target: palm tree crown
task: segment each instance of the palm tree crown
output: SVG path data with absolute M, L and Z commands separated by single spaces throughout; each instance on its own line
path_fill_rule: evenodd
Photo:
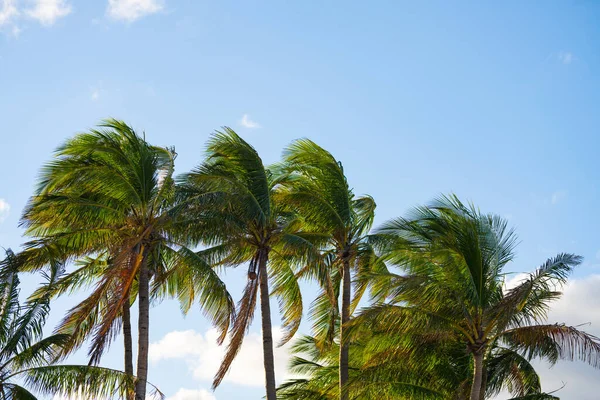
M 518 396 L 540 393 L 539 379 L 528 362 L 533 358 L 543 358 L 553 363 L 562 358 L 570 359 L 579 358 L 595 366 L 600 366 L 600 343 L 597 338 L 566 325 L 545 323 L 550 302 L 560 297 L 559 289 L 574 266 L 581 262 L 581 258 L 570 254 L 560 254 L 546 262 L 519 285 L 509 290 L 504 289 L 504 266 L 513 259 L 516 238 L 503 219 L 493 215 L 484 215 L 472 206 L 466 206 L 454 196 L 442 198 L 430 206 L 416 208 L 411 216 L 390 221 L 378 229 L 378 240 L 389 260 L 406 271 L 403 275 L 387 274 L 378 284 L 388 286 L 389 303 L 374 305 L 353 322 L 354 326 L 374 324 L 398 335 L 414 335 L 427 332 L 426 339 L 442 344 L 460 343 L 473 360 L 473 373 L 461 387 L 470 382 L 470 400 L 480 400 L 505 388 Z
M 302 301 L 299 287 L 291 267 L 291 260 L 302 257 L 309 247 L 301 229 L 302 223 L 279 199 L 280 176 L 264 166 L 256 150 L 228 127 L 221 132 L 216 132 L 208 143 L 206 160 L 189 174 L 182 177 L 182 190 L 185 194 L 187 211 L 194 219 L 196 228 L 189 238 L 208 247 L 199 254 L 214 265 L 233 266 L 248 263 L 248 277 L 246 286 L 238 306 L 226 355 L 212 386 L 217 387 L 224 377 L 237 353 L 253 318 L 259 290 L 261 310 L 264 359 L 266 377 L 267 399 L 275 400 L 275 385 L 272 334 L 269 298 L 269 278 L 275 285 L 273 293 L 278 296 L 286 333 L 283 343 L 291 338 L 298 328 L 302 314 Z
M 317 233 L 312 235 L 313 244 L 321 250 L 323 256 L 299 274 L 316 278 L 320 285 L 322 292 L 313 304 L 311 315 L 315 321 L 314 325 L 315 335 L 321 347 L 331 344 L 338 329 L 341 346 L 339 350 L 340 398 L 344 400 L 349 397 L 345 388 L 348 378 L 349 349 L 344 337 L 344 326 L 350 319 L 351 314 L 367 287 L 368 280 L 355 279 L 355 288 L 354 301 L 351 300 L 352 270 L 357 277 L 372 270 L 386 268 L 376 257 L 366 238 L 374 219 L 375 201 L 370 196 L 356 197 L 349 186 L 342 165 L 330 153 L 308 139 L 294 141 L 284 152 L 283 167 L 289 174 L 284 184 L 286 202 L 305 220 L 305 230 Z M 341 309 L 337 304 L 341 290 Z
M 92 337 L 90 355 L 92 364 L 98 362 L 104 350 L 118 331 L 122 315 L 128 310 L 131 296 L 137 294 L 140 308 L 136 398 L 144 400 L 147 368 L 150 285 L 181 298 L 187 308 L 196 297 L 200 301 L 204 311 L 221 330 L 227 331 L 233 305 L 224 285 L 213 270 L 190 250 L 176 229 L 191 229 L 179 218 L 176 191 L 172 177 L 175 155 L 174 150 L 152 146 L 122 121 L 108 120 L 101 125 L 101 129 L 76 135 L 57 150 L 55 160 L 43 167 L 39 186 L 23 215 L 22 222 L 27 228 L 27 234 L 35 237 L 21 256 L 22 269 L 36 270 L 54 259 L 68 260 L 86 256 L 105 258 L 111 261 L 102 267 L 95 262 L 66 276 L 59 284 L 66 288 L 68 282 L 78 284 L 76 276 L 98 277 L 95 287 L 87 299 L 69 311 L 57 331 L 71 334 L 72 340 L 67 349 L 73 349 L 79 346 L 91 331 Z

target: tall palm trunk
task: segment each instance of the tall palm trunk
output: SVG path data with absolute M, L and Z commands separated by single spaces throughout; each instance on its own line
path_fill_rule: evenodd
M 148 370 L 149 331 L 149 270 L 147 264 L 146 254 L 144 254 L 139 272 L 139 281 L 138 297 L 139 305 L 138 334 L 138 349 L 137 374 L 137 379 L 135 389 L 135 400 L 146 400 L 146 390 Z
M 484 354 L 484 350 L 478 350 L 473 353 L 474 363 L 474 374 L 472 386 L 470 400 L 480 400 L 481 396 L 483 379 L 483 372 Z
M 349 400 L 349 395 L 347 385 L 349 374 L 349 345 L 345 339 L 345 325 L 350 319 L 350 294 L 351 288 L 350 265 L 349 257 L 343 257 L 342 284 L 342 293 L 341 316 L 340 339 L 339 362 L 339 378 L 340 400 Z
M 264 248 L 259 257 L 259 274 L 261 315 L 262 325 L 263 351 L 265 375 L 266 379 L 266 400 L 276 400 L 276 388 L 274 366 L 273 341 L 272 334 L 271 315 L 269 297 L 268 277 L 267 272 L 268 250 Z
M 487 385 L 488 375 L 485 366 L 482 369 L 482 381 L 479 400 L 485 400 L 485 394 Z M 484 358 L 485 360 L 485 355 Z
M 126 296 L 126 300 L 123 305 L 122 314 L 123 325 L 124 347 L 124 372 L 132 377 L 134 376 L 133 365 L 133 356 L 132 339 L 131 322 L 130 307 L 129 290 Z M 135 395 L 132 387 L 130 388 L 133 390 L 128 390 L 126 398 L 128 400 L 133 400 Z M 133 379 L 132 384 L 133 386 Z

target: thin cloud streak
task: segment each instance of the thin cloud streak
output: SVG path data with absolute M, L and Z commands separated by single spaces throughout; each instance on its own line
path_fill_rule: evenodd
M 132 22 L 146 16 L 162 11 L 164 8 L 164 2 L 161 0 L 109 0 L 106 14 L 112 19 L 128 22 Z
M 244 127 L 251 129 L 256 129 L 262 127 L 258 123 L 250 119 L 250 117 L 248 114 L 244 114 L 241 120 L 240 121 L 240 125 L 242 125 Z

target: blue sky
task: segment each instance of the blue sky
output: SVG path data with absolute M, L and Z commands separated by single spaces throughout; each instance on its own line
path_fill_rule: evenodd
M 266 163 L 277 161 L 284 146 L 297 137 L 310 137 L 341 159 L 355 192 L 372 194 L 378 203 L 377 223 L 405 213 L 409 208 L 451 191 L 487 210 L 507 217 L 522 239 L 512 271 L 529 271 L 559 251 L 573 252 L 586 257 L 555 316 L 573 324 L 592 322 L 588 330 L 600 335 L 600 296 L 593 288 L 600 284 L 599 200 L 600 192 L 599 130 L 600 72 L 600 3 L 590 1 L 556 2 L 357 2 L 255 2 L 171 0 L 0 0 L 0 146 L 0 245 L 18 250 L 22 231 L 17 227 L 19 215 L 34 185 L 38 170 L 62 141 L 108 117 L 124 119 L 158 145 L 174 145 L 178 153 L 177 172 L 187 171 L 201 160 L 206 139 L 214 129 L 229 125 L 257 148 Z M 150 378 L 173 400 L 258 399 L 263 395 L 258 336 L 251 337 L 237 373 L 212 395 L 205 391 L 219 354 L 210 340 L 210 327 L 198 311 L 183 318 L 172 301 L 155 306 L 151 316 L 154 353 Z M 567 384 L 560 393 L 566 398 L 593 399 L 600 388 L 593 369 L 568 362 L 542 374 L 548 390 Z M 236 296 L 241 292 L 244 271 L 230 271 L 225 278 Z M 53 325 L 78 298 L 58 300 L 50 323 Z M 121 366 L 120 342 L 114 345 L 105 365 Z M 25 287 L 31 287 L 37 278 L 26 278 Z M 77 354 L 72 361 L 85 362 L 84 354 Z M 285 362 L 285 348 L 278 359 Z

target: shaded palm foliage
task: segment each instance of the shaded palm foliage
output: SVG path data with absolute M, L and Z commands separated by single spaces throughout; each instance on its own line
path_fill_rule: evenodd
M 27 227 L 27 234 L 34 237 L 19 257 L 22 270 L 34 270 L 83 257 L 90 257 L 108 262 L 85 262 L 80 268 L 60 278 L 58 292 L 68 290 L 69 285 L 79 286 L 94 281 L 94 287 L 88 298 L 69 311 L 57 329 L 58 333 L 67 333 L 71 339 L 65 349 L 70 351 L 80 346 L 91 335 L 90 362 L 97 363 L 108 345 L 119 331 L 133 297 L 137 296 L 139 306 L 137 378 L 135 392 L 136 399 L 145 400 L 147 372 L 150 292 L 151 285 L 159 289 L 155 292 L 180 297 L 186 309 L 195 300 L 199 301 L 206 315 L 225 333 L 234 307 L 223 283 L 209 265 L 186 247 L 186 239 L 175 229 L 189 230 L 194 228 L 179 218 L 176 191 L 172 177 L 175 155 L 174 150 L 152 146 L 122 121 L 107 120 L 96 130 L 77 135 L 57 149 L 54 160 L 43 167 L 38 187 L 23 214 L 22 224 Z
M 66 365 L 49 365 L 60 356 L 63 347 L 69 343 L 69 337 L 65 334 L 56 334 L 43 338 L 43 327 L 50 308 L 48 295 L 33 296 L 22 305 L 19 301 L 19 281 L 17 273 L 17 263 L 14 254 L 9 250 L 1 263 L 0 276 L 0 399 L 36 400 L 35 392 L 44 395 L 77 395 L 90 398 L 124 398 L 133 385 L 134 376 L 113 370 L 94 366 Z M 57 275 L 45 275 L 47 281 L 46 285 L 51 286 L 57 281 Z M 161 392 L 155 391 L 158 395 L 162 396 Z
M 435 338 L 427 332 L 415 336 L 398 335 L 384 331 L 376 332 L 371 325 L 359 331 L 354 330 L 351 340 L 352 355 L 350 359 L 349 378 L 347 385 L 347 390 L 351 399 L 403 399 L 426 400 L 461 399 L 468 398 L 470 389 L 468 384 L 471 373 L 470 356 L 465 351 L 462 343 L 441 341 L 439 337 Z M 299 377 L 281 384 L 277 391 L 278 398 L 284 400 L 333 400 L 339 398 L 339 389 L 337 345 L 323 352 L 314 338 L 306 336 L 297 340 L 292 349 L 294 355 L 290 362 L 290 372 Z M 554 395 L 541 392 L 539 378 L 535 371 L 506 358 L 504 350 L 496 349 L 491 358 L 489 376 L 510 385 L 527 385 L 538 388 L 534 393 L 514 398 L 510 400 L 524 399 L 557 400 Z
M 432 373 L 423 374 L 424 367 L 419 371 L 407 367 L 404 359 L 389 360 L 384 366 L 375 366 L 363 365 L 363 360 L 369 358 L 370 342 L 366 336 L 361 340 L 351 340 L 352 353 L 349 362 L 349 369 L 348 380 L 344 388 L 350 399 L 393 399 L 397 398 L 408 399 L 445 399 L 449 398 L 447 387 L 449 378 L 432 377 Z M 289 380 L 278 388 L 278 399 L 300 399 L 313 400 L 338 399 L 340 395 L 339 374 L 339 346 L 335 344 L 324 352 L 313 337 L 303 337 L 296 342 L 292 350 L 297 355 L 292 358 L 290 364 L 290 372 L 297 374 L 299 378 Z M 426 365 L 427 359 L 421 354 L 422 367 Z

